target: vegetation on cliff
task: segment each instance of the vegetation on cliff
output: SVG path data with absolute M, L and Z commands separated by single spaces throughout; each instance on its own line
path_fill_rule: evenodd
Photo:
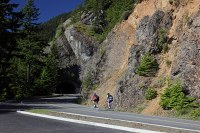
M 182 86 L 180 82 L 176 81 L 175 83 L 169 83 L 169 84 L 162 95 L 161 94 L 161 99 L 160 104 L 162 108 L 167 109 L 173 109 L 178 110 L 188 108 L 196 108 L 198 107 L 198 103 L 195 101 L 196 99 L 192 97 L 186 96 L 186 95 L 183 91 L 183 90 Z
M 136 73 L 141 76 L 151 76 L 155 75 L 155 74 L 157 71 L 159 67 L 159 66 L 157 62 L 153 57 L 153 56 L 150 55 L 150 53 L 146 53 L 142 58 L 140 62 L 140 63 L 136 69 Z
M 57 27 L 70 17 L 70 12 L 68 13 L 64 13 L 57 16 L 53 18 L 48 21 L 43 23 L 39 26 L 42 30 L 41 31 L 41 35 L 44 37 L 42 38 L 49 41 L 53 40 L 54 37 L 56 32 Z
M 86 35 L 89 31 L 89 33 L 93 33 L 94 38 L 98 41 L 101 42 L 105 39 L 107 35 L 115 25 L 123 19 L 127 19 L 127 16 L 131 13 L 133 8 L 133 4 L 137 2 L 137 0 L 85 0 L 83 7 L 81 6 L 78 7 L 80 8 L 77 8 L 73 16 L 73 22 L 77 22 L 80 21 L 82 13 L 87 13 L 91 11 L 94 15 L 94 19 L 92 21 L 92 26 L 88 27 L 88 29 L 83 30 L 78 28 L 86 27 L 85 24 L 81 23 L 82 26 L 81 27 L 79 22 L 79 26 L 76 26 L 76 28 L 84 33 L 86 32 Z

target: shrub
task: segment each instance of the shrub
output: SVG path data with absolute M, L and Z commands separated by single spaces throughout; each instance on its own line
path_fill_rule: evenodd
M 94 0 L 85 0 L 84 5 L 85 12 L 86 11 L 93 11 L 94 15 L 95 13 L 96 20 L 93 25 L 97 25 L 93 28 L 93 30 L 95 33 L 95 37 L 97 41 L 101 42 L 106 39 L 106 37 L 111 30 L 112 30 L 117 23 L 121 21 L 121 19 L 127 19 L 129 15 L 129 13 L 124 11 L 131 11 L 133 7 L 133 4 L 137 2 L 136 0 L 98 0 L 100 1 Z
M 121 20 L 127 20 L 130 15 L 131 15 L 132 11 L 133 10 L 127 10 L 129 11 L 124 11 L 120 19 Z
M 171 66 L 172 62 L 173 61 L 167 60 L 166 59 L 166 64 L 169 68 Z
M 2 101 L 6 99 L 7 95 L 6 89 L 3 89 L 1 93 L 0 91 L 0 101 Z
M 74 27 L 80 32 L 83 33 L 88 36 L 91 37 L 93 37 L 95 34 L 95 32 L 91 29 L 92 28 L 79 22 L 78 21 L 75 25 L 74 23 Z
M 156 98 L 157 94 L 157 91 L 152 88 L 148 88 L 145 94 L 145 99 L 147 100 L 151 100 L 155 98 Z
M 178 112 L 177 110 L 175 115 L 179 117 L 179 116 L 183 117 L 184 116 L 188 116 L 188 115 L 191 111 L 193 109 L 184 108 L 183 109 L 179 109 Z
M 56 38 L 62 35 L 63 33 L 64 35 L 64 30 L 65 30 L 62 24 L 61 24 L 57 27 L 56 32 L 55 38 L 56 36 Z
M 190 114 L 191 117 L 195 119 L 196 118 L 200 117 L 200 108 L 193 110 Z
M 162 28 L 158 30 L 158 48 L 159 50 L 165 52 L 163 53 L 167 52 L 168 48 L 167 39 L 167 31 L 164 29 Z
M 169 0 L 169 2 L 172 6 L 173 3 L 173 0 Z
M 89 70 L 86 76 L 83 80 L 82 85 L 85 90 L 89 90 L 91 88 L 92 84 L 92 72 L 90 71 Z
M 198 103 L 195 100 L 195 98 L 188 96 L 185 95 L 183 91 L 181 83 L 178 81 L 177 81 L 173 84 L 169 84 L 169 85 L 165 90 L 163 94 L 161 95 L 161 99 L 160 104 L 163 109 L 172 109 L 179 110 L 185 108 L 193 108 L 198 107 Z
M 141 76 L 152 76 L 157 72 L 158 68 L 158 64 L 154 58 L 149 54 L 151 53 L 146 53 L 142 58 L 139 65 L 136 69 L 136 74 L 140 75 Z
M 158 78 L 153 84 L 153 87 L 156 88 L 160 88 L 164 86 L 166 81 L 166 78 L 161 76 L 159 77 Z

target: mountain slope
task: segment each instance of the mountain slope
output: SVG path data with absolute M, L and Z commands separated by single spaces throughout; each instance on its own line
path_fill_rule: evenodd
M 200 5 L 199 0 L 182 0 L 184 1 L 174 0 L 171 2 L 167 0 L 145 0 L 140 3 L 134 5 L 134 9 L 128 18 L 117 24 L 109 33 L 104 41 L 101 43 L 96 42 L 85 34 L 83 30 L 77 30 L 77 28 L 72 25 L 66 28 L 64 36 L 68 42 L 66 45 L 70 46 L 74 53 L 81 69 L 80 74 L 80 78 L 85 85 L 83 85 L 83 93 L 88 100 L 93 92 L 95 92 L 100 95 L 100 106 L 106 106 L 106 94 L 111 93 L 114 97 L 114 105 L 115 109 L 133 111 L 138 109 L 140 113 L 147 114 L 164 114 L 165 112 L 159 105 L 161 95 L 172 81 L 176 79 L 181 80 L 185 94 L 192 96 L 200 103 L 200 77 L 200 64 L 199 60 L 200 54 L 199 50 L 200 44 L 199 33 L 200 27 L 200 11 L 199 7 Z M 136 71 L 143 57 L 147 53 L 149 53 L 159 65 L 159 69 L 155 75 L 141 76 Z M 158 93 L 157 98 L 149 101 L 145 99 L 145 94 L 149 87 L 155 89 Z M 92 104 L 89 99 L 88 103 L 88 104 Z

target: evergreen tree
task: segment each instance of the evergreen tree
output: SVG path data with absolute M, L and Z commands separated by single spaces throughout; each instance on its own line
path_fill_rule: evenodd
M 39 12 L 38 14 L 39 9 L 35 7 L 34 2 L 33 0 L 28 0 L 26 5 L 25 6 L 22 10 L 22 12 L 24 16 L 22 23 L 22 32 L 23 36 L 16 42 L 18 42 L 17 51 L 15 51 L 16 55 L 19 55 L 13 59 L 12 66 L 14 66 L 10 69 L 11 73 L 15 73 L 16 76 L 21 77 L 21 81 L 17 82 L 16 81 L 12 74 L 10 76 L 12 80 L 10 84 L 11 89 L 13 92 L 16 98 L 20 98 L 27 97 L 34 95 L 35 95 L 35 88 L 39 88 L 35 84 L 36 81 L 39 77 L 43 67 L 44 63 L 45 54 L 44 54 L 43 50 L 47 43 L 41 39 L 40 34 L 36 33 L 38 32 L 38 27 L 37 29 L 38 23 L 35 22 L 38 18 Z M 13 69 L 13 67 L 16 67 L 16 65 L 18 69 Z
M 153 76 L 157 71 L 159 67 L 158 68 L 158 64 L 155 59 L 151 56 L 149 52 L 145 54 L 142 58 L 139 65 L 136 69 L 136 73 L 141 76 Z
M 51 93 L 55 92 L 58 80 L 57 80 L 59 75 L 58 74 L 59 69 L 58 66 L 58 62 L 59 64 L 58 60 L 59 58 L 58 53 L 58 49 L 56 44 L 53 44 L 51 48 L 51 52 L 50 52 L 45 60 L 45 65 L 42 69 L 42 71 L 39 78 L 37 79 L 36 83 L 39 89 L 40 87 L 40 90 L 37 90 L 37 94 L 42 95 L 53 94 Z
M 7 94 L 9 93 L 8 86 L 9 80 L 7 74 L 8 76 L 7 70 L 10 66 L 10 65 L 9 61 L 12 56 L 12 52 L 15 48 L 16 44 L 16 36 L 18 35 L 17 32 L 21 25 L 20 20 L 21 22 L 22 16 L 23 15 L 19 12 L 12 11 L 16 8 L 17 8 L 18 4 L 12 4 L 11 5 L 10 0 L 0 0 L 0 94 L 4 91 L 5 93 L 3 94 Z M 0 98 L 2 96 L 1 94 Z

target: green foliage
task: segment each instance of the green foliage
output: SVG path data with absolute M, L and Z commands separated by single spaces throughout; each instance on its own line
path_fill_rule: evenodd
M 128 10 L 130 11 L 124 11 L 120 19 L 121 20 L 127 20 L 130 15 L 132 12 L 132 10 Z
M 38 24 L 34 22 L 37 20 L 38 20 L 39 13 L 39 9 L 37 8 L 36 7 L 34 3 L 34 0 L 28 0 L 23 9 L 22 10 L 23 15 L 24 15 L 22 24 L 24 29 L 24 32 L 30 33 L 28 32 L 33 31 Z
M 164 52 L 164 53 L 168 51 L 167 37 L 167 31 L 166 30 L 161 28 L 161 29 L 158 30 L 158 48 L 159 50 Z
M 74 27 L 79 31 L 86 34 L 88 37 L 93 37 L 95 34 L 95 32 L 91 29 L 92 28 L 79 22 L 78 21 L 75 25 L 74 23 Z
M 194 119 L 200 119 L 200 108 L 198 108 L 190 112 L 190 116 Z
M 57 27 L 56 32 L 55 38 L 56 38 L 62 35 L 63 33 L 64 35 L 64 29 L 63 24 L 61 24 Z
M 156 88 L 160 88 L 164 86 L 165 84 L 166 78 L 161 76 L 154 82 L 153 87 Z
M 30 91 L 27 90 L 28 87 L 27 86 L 26 73 L 27 75 L 26 67 L 26 63 L 19 58 L 14 57 L 11 61 L 11 65 L 12 64 L 9 70 L 9 75 L 10 81 L 9 86 L 10 90 L 11 88 L 12 96 L 13 94 L 16 99 L 21 99 L 27 97 L 31 96 L 30 95 Z
M 169 3 L 172 5 L 174 1 L 173 0 L 169 0 Z
M 128 18 L 133 7 L 133 4 L 137 2 L 136 0 L 96 0 L 85 0 L 83 9 L 84 9 L 85 12 L 92 11 L 95 15 L 96 18 L 95 18 L 92 29 L 89 28 L 89 29 L 92 33 L 94 33 L 93 35 L 96 39 L 98 42 L 102 42 L 106 37 L 107 35 L 116 24 L 118 22 L 122 20 L 123 19 Z M 77 11 L 81 12 L 80 10 Z M 77 22 L 77 18 L 76 21 L 74 22 Z M 84 30 L 87 31 L 89 31 L 88 30 Z M 86 28 L 88 28 L 87 26 Z
M 6 89 L 3 89 L 1 93 L 0 91 L 0 101 L 2 101 L 6 99 L 7 95 Z
M 136 74 L 140 75 L 141 76 L 151 76 L 155 75 L 155 74 L 157 71 L 159 67 L 158 68 L 158 63 L 156 61 L 150 54 L 151 53 L 146 53 L 142 58 L 139 65 L 136 69 Z
M 40 114 L 46 114 L 46 115 L 50 113 L 51 111 L 47 109 L 31 109 L 27 111 L 30 112 Z
M 8 91 L 7 91 L 9 87 L 8 85 L 9 81 L 8 76 L 8 72 L 7 70 L 10 66 L 9 60 L 14 56 L 12 53 L 12 52 L 16 47 L 16 39 L 19 35 L 19 32 L 18 32 L 20 29 L 22 18 L 22 13 L 20 12 L 16 12 L 16 8 L 18 7 L 18 4 L 14 4 L 9 1 L 11 0 L 0 0 L 0 95 L 1 95 L 0 97 L 4 98 L 8 95 Z
M 187 97 L 184 93 L 180 82 L 177 81 L 173 84 L 169 84 L 169 85 L 165 90 L 163 94 L 161 95 L 161 99 L 160 104 L 163 109 L 172 109 L 179 110 L 185 108 L 194 108 L 198 107 L 198 103 L 195 100 L 195 98 L 188 96 Z
M 41 28 L 40 34 L 44 40 L 50 41 L 53 40 L 54 36 L 55 37 L 57 27 L 70 17 L 70 13 L 65 13 L 61 14 L 49 20 L 50 21 L 45 22 L 40 25 L 39 26 L 40 30 Z
M 81 4 L 79 4 L 76 9 L 72 11 L 70 15 L 71 16 L 70 20 L 71 18 L 72 23 L 78 23 L 76 22 L 80 21 L 81 16 L 83 11 L 83 8 Z
M 92 80 L 93 76 L 92 78 L 92 72 L 90 71 L 89 70 L 86 76 L 83 80 L 82 83 L 82 87 L 83 85 L 84 90 L 89 91 L 87 90 L 92 89 Z
M 192 108 L 184 108 L 177 110 L 174 112 L 176 117 L 183 118 L 190 118 L 190 116 L 189 116 L 191 112 L 191 111 L 195 110 Z
M 42 39 L 41 35 L 38 32 L 38 24 L 34 22 L 37 20 L 38 14 L 38 10 L 35 6 L 33 0 L 28 0 L 26 6 L 22 9 L 22 13 L 24 16 L 21 21 L 20 36 L 15 36 L 17 39 L 15 49 L 12 50 L 12 57 L 9 61 L 9 67 L 5 68 L 6 72 L 5 75 L 7 82 L 2 86 L 6 89 L 5 91 L 8 98 L 12 98 L 21 99 L 29 97 L 36 95 L 47 94 L 51 88 L 56 86 L 52 86 L 52 81 L 54 81 L 56 73 L 53 72 L 56 71 L 56 63 L 54 66 L 53 63 L 57 60 L 50 54 L 47 56 L 44 52 L 44 48 L 48 45 L 46 41 Z
M 145 94 L 145 99 L 147 100 L 151 100 L 155 98 L 156 98 L 157 94 L 157 91 L 152 88 L 148 88 Z
M 105 54 L 106 51 L 105 48 L 101 47 L 99 50 L 99 53 L 101 57 Z
M 167 60 L 166 59 L 166 64 L 169 68 L 171 66 L 172 62 L 173 61 Z
M 139 104 L 135 107 L 133 108 L 135 109 L 131 110 L 132 112 L 140 114 L 147 106 L 147 104 L 145 103 L 141 103 L 143 104 Z
M 41 72 L 39 76 L 36 80 L 35 85 L 36 87 L 34 93 L 35 91 L 35 95 L 49 95 L 55 92 L 56 87 L 58 80 L 59 75 L 58 74 L 59 69 L 58 64 L 59 63 L 58 58 L 59 58 L 57 45 L 55 44 L 54 43 L 51 47 L 51 51 L 45 59 L 44 57 L 44 61 L 45 65 L 41 68 Z

